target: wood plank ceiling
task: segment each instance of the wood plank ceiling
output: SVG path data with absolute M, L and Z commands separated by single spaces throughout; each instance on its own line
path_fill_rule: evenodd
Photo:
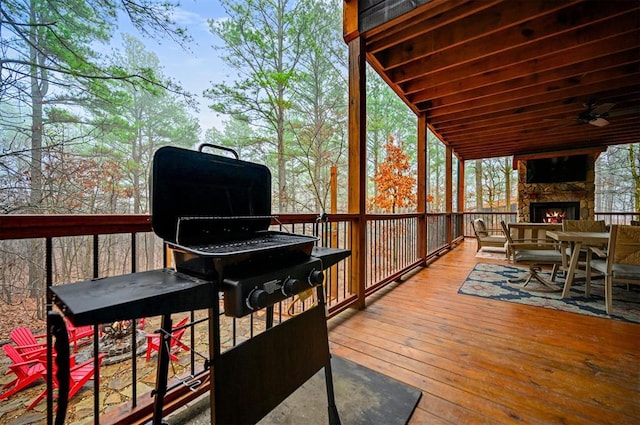
M 364 0 L 359 1 L 360 38 L 364 41 L 368 61 L 415 113 L 426 114 L 429 125 L 461 160 L 542 153 L 640 142 L 640 0 L 597 1 L 498 0 L 433 0 L 370 30 L 362 32 Z M 406 3 L 398 0 L 379 4 Z

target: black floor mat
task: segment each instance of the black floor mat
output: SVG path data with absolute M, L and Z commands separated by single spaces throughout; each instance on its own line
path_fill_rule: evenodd
M 407 423 L 421 396 L 421 391 L 345 359 L 334 355 L 332 359 L 332 372 L 336 404 L 342 425 L 402 425 Z M 328 424 L 328 416 L 326 389 L 323 369 L 260 421 L 259 425 L 301 425 Z

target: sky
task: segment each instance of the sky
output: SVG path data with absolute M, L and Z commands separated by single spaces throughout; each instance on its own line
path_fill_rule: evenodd
M 186 51 L 178 45 L 170 40 L 154 40 L 139 33 L 135 30 L 124 16 L 119 20 L 119 29 L 113 41 L 115 47 L 122 49 L 119 33 L 129 33 L 143 42 L 148 50 L 156 54 L 163 68 L 163 74 L 179 82 L 185 90 L 195 94 L 199 100 L 200 112 L 196 115 L 199 119 L 203 134 L 208 128 L 215 127 L 222 131 L 223 125 L 223 117 L 211 110 L 208 106 L 209 101 L 202 96 L 202 92 L 211 86 L 211 82 L 217 83 L 230 80 L 229 73 L 225 71 L 224 65 L 218 56 L 218 52 L 212 46 L 221 46 L 221 41 L 209 31 L 208 19 L 218 20 L 226 18 L 226 14 L 218 0 L 182 0 L 181 5 L 175 12 L 173 17 L 178 25 L 187 29 L 193 41 L 189 46 L 190 52 Z

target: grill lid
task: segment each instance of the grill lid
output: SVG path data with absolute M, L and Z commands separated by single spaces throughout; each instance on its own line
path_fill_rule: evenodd
M 196 245 L 248 237 L 253 233 L 268 229 L 271 219 L 271 174 L 268 168 L 263 165 L 202 152 L 204 144 L 197 151 L 174 147 L 162 147 L 155 152 L 152 166 L 150 184 L 151 218 L 152 228 L 157 235 L 166 241 L 182 245 Z

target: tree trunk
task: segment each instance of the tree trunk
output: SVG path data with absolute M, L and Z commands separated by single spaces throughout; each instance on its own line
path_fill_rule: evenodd
M 284 133 L 284 86 L 281 82 L 277 82 L 278 87 L 277 124 L 277 140 L 278 150 L 277 154 L 278 160 L 278 185 L 279 213 L 285 212 L 287 208 L 286 187 L 286 165 L 285 156 Z M 278 41 L 277 56 L 278 54 L 277 70 L 280 75 L 283 71 L 284 29 L 284 6 L 278 6 L 278 17 L 277 21 L 278 29 Z
M 279 213 L 283 213 L 286 212 L 287 205 L 286 184 L 286 163 L 285 158 L 284 135 L 284 126 L 283 107 L 279 105 L 278 110 L 277 127 L 278 151 L 277 155 L 278 161 L 278 199 Z M 281 94 L 282 89 L 278 90 Z
M 640 152 L 635 152 L 634 145 L 630 143 L 629 148 L 629 166 L 633 179 L 634 211 L 640 212 L 640 162 L 638 159 L 638 155 L 640 155 Z
M 483 160 L 479 159 L 475 161 L 475 177 L 476 199 L 476 211 L 481 212 L 483 209 L 483 200 L 482 177 L 482 161 Z
M 43 122 L 43 98 L 47 90 L 46 70 L 35 65 L 44 63 L 44 58 L 40 55 L 37 49 L 39 45 L 37 33 L 38 29 L 35 25 L 30 34 L 30 58 L 31 62 L 30 75 L 32 111 L 31 142 L 30 183 L 30 194 L 29 213 L 44 213 L 42 206 L 43 181 L 42 168 Z M 38 240 L 31 240 L 29 244 L 29 259 L 28 263 L 29 283 L 29 296 L 37 300 L 37 319 L 44 319 L 44 299 L 43 295 L 46 291 L 43 267 L 42 242 Z M 37 23 L 36 6 L 35 1 L 30 1 L 30 19 L 33 24 Z M 45 289 L 40 291 L 40 287 Z
M 505 158 L 505 204 L 506 202 L 505 208 L 506 212 L 510 212 L 511 196 L 511 171 L 509 162 L 509 158 Z
M 141 210 L 141 205 L 140 182 L 140 175 L 139 171 L 138 166 L 141 162 L 136 147 L 136 143 L 134 143 L 132 151 L 132 156 L 135 163 L 133 171 L 132 181 L 133 205 L 133 214 L 140 214 Z

